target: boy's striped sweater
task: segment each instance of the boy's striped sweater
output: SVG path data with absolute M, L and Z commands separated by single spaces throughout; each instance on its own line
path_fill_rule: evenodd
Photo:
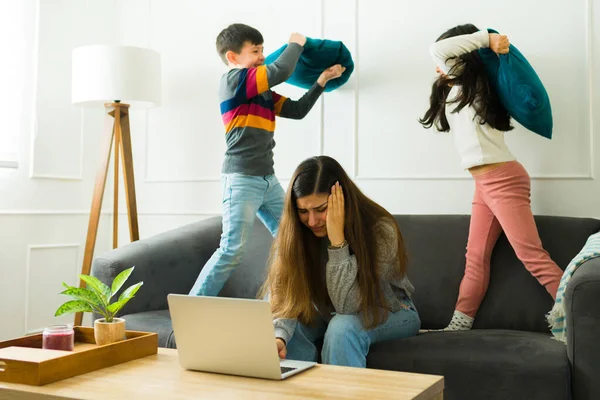
M 291 100 L 272 91 L 272 87 L 287 80 L 293 72 L 304 47 L 292 42 L 274 63 L 255 68 L 241 69 L 233 69 L 222 76 L 219 93 L 221 114 L 225 128 L 227 148 L 222 169 L 222 173 L 238 173 L 257 176 L 270 175 L 274 174 L 273 159 L 275 116 L 296 119 L 301 119 L 309 112 L 324 89 L 316 83 L 297 101 Z

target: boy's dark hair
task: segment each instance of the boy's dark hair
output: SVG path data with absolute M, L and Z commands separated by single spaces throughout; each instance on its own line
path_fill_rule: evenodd
M 218 53 L 225 64 L 228 64 L 225 54 L 229 51 L 233 51 L 235 53 L 240 53 L 245 42 L 249 42 L 253 45 L 261 45 L 264 41 L 262 34 L 256 29 L 247 25 L 238 23 L 230 25 L 219 33 L 216 40 L 216 48 Z

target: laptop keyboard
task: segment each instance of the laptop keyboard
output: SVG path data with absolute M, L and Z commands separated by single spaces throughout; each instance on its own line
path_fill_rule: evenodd
M 286 367 L 280 366 L 281 370 L 281 373 L 284 374 L 291 371 L 295 370 L 298 368 L 290 367 Z

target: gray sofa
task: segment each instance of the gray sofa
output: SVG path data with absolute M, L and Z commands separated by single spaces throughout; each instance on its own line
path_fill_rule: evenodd
M 367 362 L 370 368 L 445 375 L 445 399 L 600 399 L 600 257 L 589 261 L 578 269 L 571 281 L 566 294 L 568 345 L 552 340 L 544 316 L 552 307 L 553 300 L 517 259 L 503 234 L 494 249 L 490 285 L 471 332 L 436 332 L 424 333 L 412 338 L 379 343 L 372 346 Z M 93 260 L 92 274 L 108 284 L 122 270 L 132 266 L 137 266 L 129 282 L 144 281 L 144 285 L 133 300 L 122 310 L 128 329 L 158 332 L 161 347 L 176 347 L 168 311 L 166 295 L 170 293 L 187 294 L 204 264 L 218 246 L 221 230 L 221 217 L 213 217 L 124 246 L 99 256 Z M 469 216 L 455 215 L 397 215 L 397 220 L 405 238 L 410 256 L 409 277 L 415 286 L 414 300 L 421 317 L 423 329 L 443 328 L 448 322 L 452 314 L 464 268 Z M 538 216 L 536 220 L 543 244 L 555 261 L 564 269 L 583 246 L 588 236 L 600 230 L 600 221 L 595 219 L 562 217 Z M 268 231 L 257 221 L 243 264 L 235 272 L 220 295 L 229 297 L 254 298 L 265 274 L 265 265 L 271 241 Z

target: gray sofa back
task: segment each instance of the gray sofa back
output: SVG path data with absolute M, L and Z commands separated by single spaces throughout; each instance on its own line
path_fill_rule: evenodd
M 464 272 L 466 248 L 470 216 L 445 215 L 417 216 L 404 215 L 396 217 L 406 242 L 410 259 L 408 275 L 415 287 L 414 300 L 422 321 L 423 328 L 444 328 L 450 320 L 458 294 L 459 285 Z M 489 288 L 474 323 L 474 328 L 503 329 L 548 332 L 548 325 L 544 316 L 553 306 L 553 299 L 517 258 L 505 235 L 501 234 L 492 254 Z M 555 262 L 564 270 L 570 261 L 581 249 L 590 235 L 600 230 L 600 221 L 595 219 L 546 216 L 536 216 L 535 218 L 543 245 Z
M 424 329 L 445 327 L 452 315 L 465 265 L 465 254 L 470 216 L 456 215 L 396 215 L 397 220 L 404 237 L 410 257 L 408 275 L 415 287 L 414 300 L 420 315 Z M 205 262 L 218 246 L 221 232 L 221 217 L 213 217 L 138 242 L 135 247 L 124 246 L 110 252 L 110 257 L 104 258 L 100 256 L 94 259 L 93 272 L 110 271 L 112 260 L 120 260 L 121 265 L 133 265 L 142 258 L 153 275 L 145 278 L 144 286 L 138 293 L 135 300 L 128 303 L 122 311 L 123 315 L 137 312 L 167 309 L 167 293 L 188 293 Z M 506 238 L 502 234 L 493 252 L 490 285 L 475 322 L 474 328 L 493 328 L 549 332 L 544 316 L 552 307 L 553 301 L 542 286 L 533 278 L 516 257 Z M 595 219 L 545 216 L 536 216 L 536 221 L 544 247 L 563 270 L 582 247 L 589 236 L 600 230 L 600 221 Z M 219 295 L 229 297 L 254 298 L 264 279 L 269 251 L 272 240 L 266 228 L 257 220 L 241 266 L 236 270 Z M 145 259 L 143 252 L 152 247 L 152 259 Z M 137 283 L 135 270 L 128 283 Z

